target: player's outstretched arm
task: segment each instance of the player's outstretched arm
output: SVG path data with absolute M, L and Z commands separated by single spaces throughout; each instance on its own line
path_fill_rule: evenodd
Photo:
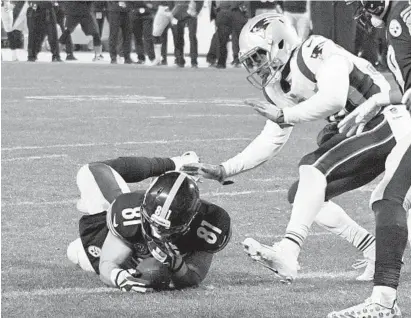
M 221 182 L 230 177 L 254 168 L 262 164 L 279 153 L 283 146 L 289 138 L 293 127 L 282 128 L 277 124 L 267 119 L 264 129 L 261 132 L 243 151 L 219 165 L 197 164 L 183 165 L 182 171 L 192 175 L 198 175 L 205 178 L 217 180 Z

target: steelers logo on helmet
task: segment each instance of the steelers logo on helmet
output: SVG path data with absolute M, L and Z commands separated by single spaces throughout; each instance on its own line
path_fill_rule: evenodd
M 152 240 L 174 241 L 184 234 L 188 231 L 191 223 L 198 211 L 200 203 L 198 187 L 194 180 L 184 173 L 176 171 L 172 171 L 159 176 L 146 192 L 142 207 L 142 222 L 143 234 L 148 238 Z
M 389 30 L 390 34 L 394 37 L 399 37 L 401 35 L 402 31 L 402 27 L 398 20 L 394 19 L 390 22 L 389 26 Z

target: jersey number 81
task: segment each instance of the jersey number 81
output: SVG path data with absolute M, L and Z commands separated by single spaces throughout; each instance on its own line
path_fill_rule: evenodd
M 207 243 L 211 244 L 215 244 L 217 241 L 217 235 L 221 234 L 222 230 L 214 226 L 208 222 L 204 220 L 203 220 L 200 227 L 198 227 L 197 232 L 197 236 L 200 238 L 204 239 Z

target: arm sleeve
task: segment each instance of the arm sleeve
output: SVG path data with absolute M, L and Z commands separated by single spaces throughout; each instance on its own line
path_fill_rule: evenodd
M 207 274 L 210 268 L 212 262 L 213 254 L 205 252 L 198 251 L 193 253 L 187 257 L 185 257 L 182 267 L 176 272 L 172 273 L 171 278 L 176 288 L 181 288 L 195 286 L 199 285 L 203 281 Z
M 132 183 L 139 182 L 147 178 L 158 176 L 164 173 L 175 169 L 175 165 L 173 161 L 169 158 L 158 158 L 136 157 L 118 157 L 120 158 L 109 160 L 103 161 L 101 162 L 109 166 L 119 173 L 122 178 L 128 183 Z
M 353 66 L 351 62 L 346 57 L 339 55 L 333 55 L 326 59 L 318 71 L 316 76 L 318 87 L 317 93 L 310 98 L 293 107 L 283 109 L 284 116 L 284 120 L 286 123 L 293 124 L 318 120 L 323 119 L 340 111 L 346 105 L 350 85 L 349 82 L 349 75 Z
M 100 257 L 99 269 L 100 273 L 100 277 L 101 281 L 107 285 L 112 287 L 116 287 L 111 280 L 111 274 L 114 269 L 120 268 L 123 263 L 128 259 L 132 252 L 131 248 L 124 243 L 121 239 L 115 236 L 109 232 L 103 245 Z
M 279 125 L 271 121 L 267 120 L 265 127 L 262 131 L 243 151 L 232 158 L 222 163 L 227 175 L 227 177 L 235 175 L 258 166 L 258 165 L 262 164 L 278 153 L 287 141 L 293 128 L 291 127 L 281 128 Z

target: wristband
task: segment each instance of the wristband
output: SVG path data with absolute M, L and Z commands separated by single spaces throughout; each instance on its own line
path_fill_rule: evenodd
M 110 279 L 113 284 L 114 285 L 119 288 L 120 288 L 117 282 L 119 275 L 125 270 L 118 268 L 116 268 L 112 270 L 110 275 Z

